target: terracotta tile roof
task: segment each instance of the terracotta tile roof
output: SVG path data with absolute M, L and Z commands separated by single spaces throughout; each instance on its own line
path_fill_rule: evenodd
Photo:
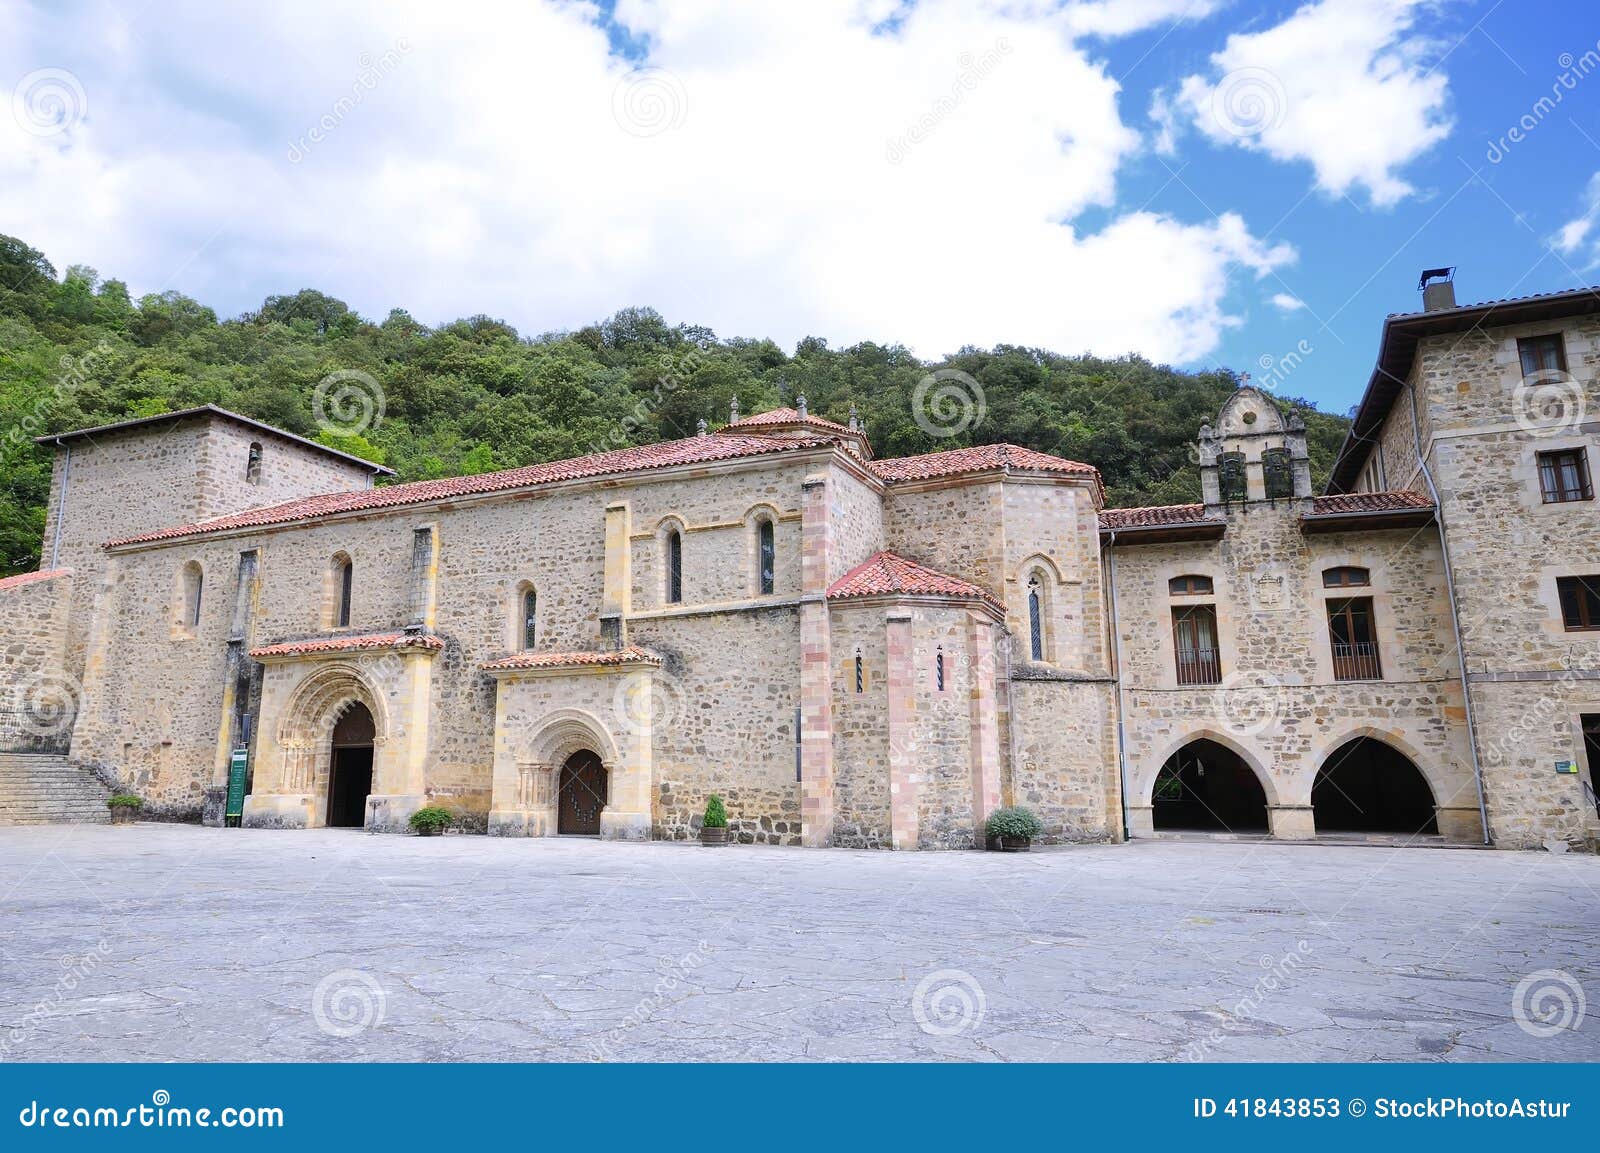
M 925 479 L 978 471 L 1003 470 L 1039 471 L 1065 474 L 1099 476 L 1098 470 L 1092 466 L 1010 444 L 989 444 L 906 457 L 875 461 L 870 467 L 880 478 L 890 483 Z
M 458 477 L 320 495 L 191 524 L 153 531 L 111 542 L 107 547 L 152 542 L 236 529 L 263 527 L 307 520 L 332 514 L 392 508 L 479 494 L 513 490 L 578 479 L 830 446 L 832 442 L 821 437 L 783 438 L 738 434 L 690 438 L 614 450 L 570 459 L 480 475 Z
M 439 650 L 445 646 L 443 640 L 431 634 L 414 634 L 401 631 L 379 633 L 317 637 L 270 645 L 250 650 L 249 657 L 259 660 L 276 657 L 406 647 Z
M 1101 529 L 1118 529 L 1156 527 L 1205 523 L 1212 518 L 1206 517 L 1204 504 L 1182 504 L 1178 505 L 1106 509 L 1098 513 Z
M 1434 506 L 1432 500 L 1424 493 L 1408 490 L 1330 495 L 1314 498 L 1312 515 L 1330 515 L 1430 509 Z
M 783 407 L 742 418 L 726 426 L 718 433 L 749 427 L 758 427 L 779 424 L 799 423 L 847 433 L 852 431 L 845 424 L 808 414 L 803 418 L 795 408 Z
M 571 667 L 601 667 L 631 665 L 661 665 L 661 656 L 640 646 L 629 646 L 620 650 L 543 653 L 521 653 L 482 664 L 481 668 L 488 671 L 527 669 L 555 669 Z
M 72 569 L 55 569 L 53 570 L 43 570 L 16 575 L 8 578 L 0 579 L 0 591 L 6 590 L 57 577 L 71 575 Z
M 843 575 L 828 588 L 827 597 L 834 600 L 882 596 L 932 596 L 965 599 L 978 599 L 999 609 L 999 602 L 979 586 L 922 566 L 889 551 L 881 551 Z

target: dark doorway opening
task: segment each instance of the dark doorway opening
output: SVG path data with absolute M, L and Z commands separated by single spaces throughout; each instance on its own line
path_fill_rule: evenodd
M 1348 742 L 1333 752 L 1318 773 L 1311 792 L 1316 832 L 1339 832 L 1438 833 L 1433 794 L 1425 778 L 1409 758 L 1378 739 L 1362 737 Z
M 366 806 L 372 783 L 375 725 L 369 710 L 358 702 L 351 704 L 335 725 L 332 739 L 327 824 L 334 827 L 361 827 L 365 826 Z
M 1267 804 L 1264 789 L 1252 768 L 1236 753 L 1215 741 L 1201 739 L 1189 743 L 1167 760 L 1158 773 L 1152 800 L 1154 827 L 1158 830 L 1187 830 L 1237 832 L 1265 832 L 1268 827 Z
M 1600 714 L 1582 714 L 1581 720 L 1588 774 L 1589 791 L 1587 796 L 1588 802 L 1596 808 L 1596 815 L 1600 815 Z
M 607 774 L 599 756 L 591 751 L 584 750 L 572 754 L 563 765 L 560 772 L 558 806 L 558 834 L 598 835 L 601 827 L 600 815 L 607 799 Z

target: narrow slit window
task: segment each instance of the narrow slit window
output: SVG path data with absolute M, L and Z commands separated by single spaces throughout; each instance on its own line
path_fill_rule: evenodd
M 534 649 L 536 644 L 537 630 L 537 596 L 535 590 L 529 588 L 524 590 L 521 599 L 521 646 L 525 651 Z
M 771 595 L 775 589 L 775 529 L 772 521 L 763 519 L 758 526 L 758 566 L 759 592 L 763 595 Z
M 937 691 L 941 692 L 945 691 L 946 686 L 945 671 L 945 657 L 942 649 L 936 653 L 935 669 L 936 673 L 936 683 Z
M 340 562 L 338 575 L 337 596 L 335 619 L 335 626 L 340 628 L 349 627 L 351 620 L 353 589 L 353 564 L 348 558 Z
M 1044 656 L 1043 619 L 1041 593 L 1041 586 L 1038 576 L 1033 576 L 1029 582 L 1029 595 L 1028 599 L 1030 628 L 1030 649 L 1031 659 L 1036 662 L 1043 662 Z
M 245 478 L 248 484 L 255 485 L 260 483 L 263 451 L 261 443 L 254 442 L 249 445 Z
M 666 600 L 673 604 L 681 603 L 683 598 L 682 567 L 682 538 L 679 530 L 673 529 L 668 534 L 666 540 Z
M 855 652 L 854 661 L 854 692 L 861 695 L 864 691 L 864 675 L 863 658 L 859 649 Z

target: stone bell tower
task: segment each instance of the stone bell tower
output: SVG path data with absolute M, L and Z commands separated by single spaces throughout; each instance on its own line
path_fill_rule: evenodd
M 1202 425 L 1197 439 L 1203 499 L 1208 514 L 1220 513 L 1231 505 L 1310 499 L 1313 495 L 1305 423 L 1298 413 L 1286 417 L 1269 395 L 1250 385 L 1243 385 L 1229 397 L 1219 414 L 1216 426 Z

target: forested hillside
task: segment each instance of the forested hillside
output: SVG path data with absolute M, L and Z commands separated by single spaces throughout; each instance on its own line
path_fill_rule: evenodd
M 633 308 L 578 331 L 528 335 L 483 314 L 430 328 L 398 308 L 374 322 L 314 289 L 266 299 L 258 310 L 229 320 L 176 291 L 132 299 L 124 283 L 77 264 L 61 274 L 25 242 L 0 235 L 0 577 L 36 567 L 49 483 L 50 455 L 33 444 L 32 436 L 211 402 L 387 464 L 406 480 L 482 472 L 694 433 L 697 421 L 724 422 L 733 396 L 748 415 L 806 395 L 812 413 L 843 421 L 855 404 L 879 457 L 1004 440 L 1095 464 L 1103 471 L 1111 505 L 1168 503 L 1199 499 L 1190 444 L 1238 381 L 1231 372 L 1185 373 L 1131 355 L 1113 360 L 1008 346 L 965 350 L 939 363 L 923 362 L 901 347 L 864 343 L 836 350 L 816 336 L 787 351 L 766 338 L 719 337 L 705 327 L 667 325 L 651 308 Z M 1347 420 L 1284 397 L 1305 416 L 1319 485 L 1346 430 Z M 942 409 L 938 384 L 914 405 L 919 383 L 934 369 L 960 369 L 981 385 L 981 406 L 959 380 Z M 318 383 L 343 373 L 319 398 Z

